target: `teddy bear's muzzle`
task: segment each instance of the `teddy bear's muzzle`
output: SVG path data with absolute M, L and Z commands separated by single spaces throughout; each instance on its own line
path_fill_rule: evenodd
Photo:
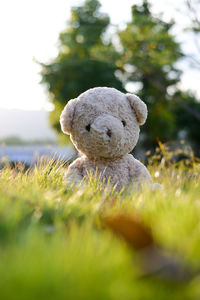
M 94 144 L 97 151 L 101 151 L 103 153 L 101 154 L 111 155 L 113 151 L 118 152 L 120 153 L 122 148 L 124 147 L 124 129 L 122 124 L 120 120 L 117 118 L 113 116 L 108 114 L 104 114 L 96 118 L 92 124 L 91 123 L 91 128 L 92 140 Z

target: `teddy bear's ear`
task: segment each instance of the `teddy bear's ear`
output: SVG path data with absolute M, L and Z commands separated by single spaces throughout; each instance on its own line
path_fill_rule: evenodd
M 143 125 L 145 123 L 147 116 L 147 107 L 145 103 L 137 96 L 133 94 L 126 94 L 126 96 L 135 114 L 139 125 Z
M 71 134 L 73 118 L 74 114 L 74 110 L 77 102 L 77 99 L 71 99 L 64 108 L 61 114 L 60 119 L 61 128 L 63 132 L 67 134 Z

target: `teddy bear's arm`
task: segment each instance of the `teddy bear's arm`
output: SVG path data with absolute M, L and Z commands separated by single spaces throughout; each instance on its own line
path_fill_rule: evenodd
M 152 179 L 152 178 L 148 170 L 140 161 L 136 160 L 138 175 L 140 178 L 151 183 L 153 182 Z
M 83 177 L 83 165 L 82 158 L 78 158 L 69 166 L 67 171 L 65 175 L 65 178 L 67 182 L 67 184 L 71 184 L 74 183 L 78 184 L 82 181 Z
M 129 157 L 129 167 L 130 181 L 136 182 L 140 184 L 145 182 L 151 184 L 153 184 L 151 176 L 149 172 L 145 166 L 139 161 L 132 156 L 133 157 Z
M 147 168 L 139 161 L 132 157 L 132 159 L 131 157 L 132 163 L 128 162 L 130 163 L 130 174 L 131 178 L 130 180 L 134 185 L 136 182 L 136 186 L 140 192 L 142 184 L 149 184 L 152 190 L 158 190 L 162 188 L 162 185 L 158 183 L 154 183 L 150 174 Z

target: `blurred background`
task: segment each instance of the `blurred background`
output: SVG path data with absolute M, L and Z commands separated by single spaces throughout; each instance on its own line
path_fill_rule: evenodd
M 183 145 L 190 146 L 196 156 L 200 157 L 200 0 L 157 0 L 141 1 L 127 0 L 121 1 L 107 0 L 61 0 L 57 1 L 39 0 L 9 0 L 0 2 L 0 35 L 1 39 L 0 62 L 1 93 L 0 100 L 0 161 L 21 161 L 29 165 L 33 163 L 42 155 L 59 157 L 65 159 L 73 157 L 74 151 L 67 136 L 61 133 L 59 118 L 61 111 L 67 102 L 89 88 L 99 86 L 107 86 L 114 87 L 124 92 L 134 92 L 147 104 L 149 112 L 147 123 L 141 128 L 140 140 L 135 150 L 136 157 L 144 159 L 146 153 L 153 153 L 159 142 L 170 145 L 174 149 Z

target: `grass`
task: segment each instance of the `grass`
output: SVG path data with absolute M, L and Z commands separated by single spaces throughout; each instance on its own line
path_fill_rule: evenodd
M 17 170 L 6 167 L 1 171 L 0 180 L 0 300 L 18 299 L 22 300 L 41 299 L 70 299 L 113 300 L 132 299 L 136 300 L 195 299 L 200 299 L 200 277 L 196 276 L 190 281 L 182 283 L 171 282 L 152 277 L 141 278 L 138 274 L 140 270 L 137 254 L 109 231 L 101 228 L 101 216 L 123 211 L 139 216 L 152 230 L 156 242 L 167 250 L 182 258 L 184 262 L 193 268 L 200 268 L 200 164 L 191 158 L 188 165 L 181 163 L 171 163 L 170 159 L 165 152 L 161 163 L 156 163 L 155 158 L 150 160 L 149 169 L 153 179 L 163 185 L 163 189 L 152 192 L 147 189 L 138 194 L 133 190 L 125 190 L 120 193 L 103 189 L 93 177 L 87 186 L 70 188 L 66 189 L 62 179 L 62 164 L 58 163 L 52 166 L 51 162 L 38 164 L 32 171 Z

